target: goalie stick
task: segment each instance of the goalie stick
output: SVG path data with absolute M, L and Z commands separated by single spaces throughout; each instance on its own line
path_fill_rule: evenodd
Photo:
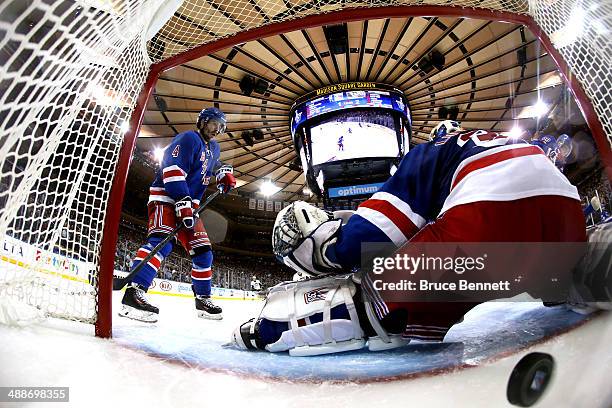
M 153 248 L 147 256 L 133 269 L 132 269 L 128 275 L 122 278 L 118 277 L 113 277 L 113 289 L 114 291 L 123 289 L 132 279 L 157 253 L 160 250 L 169 242 L 174 239 L 179 230 L 183 227 L 183 223 L 176 223 L 178 224 L 169 235 Z M 195 211 L 194 216 L 198 216 L 207 206 L 210 202 L 220 194 L 219 189 L 206 198 L 205 202 Z

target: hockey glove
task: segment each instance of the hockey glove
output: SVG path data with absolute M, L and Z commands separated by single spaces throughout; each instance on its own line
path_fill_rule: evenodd
M 233 174 L 233 167 L 229 165 L 222 165 L 215 173 L 217 184 L 217 188 L 224 194 L 228 193 L 230 190 L 236 186 L 236 180 Z
M 186 228 L 190 230 L 194 228 L 195 222 L 194 217 L 191 197 L 187 196 L 180 200 L 175 203 L 175 208 L 176 214 Z
M 337 273 L 342 271 L 341 265 L 334 263 L 325 255 L 328 247 L 336 242 L 342 223 L 341 219 L 335 219 L 321 224 L 309 235 L 292 251 L 282 258 L 283 262 L 288 266 L 297 271 L 313 275 L 318 275 L 328 273 Z

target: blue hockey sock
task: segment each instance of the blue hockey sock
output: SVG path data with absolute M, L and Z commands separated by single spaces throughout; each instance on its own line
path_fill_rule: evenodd
M 134 278 L 133 282 L 147 288 L 150 286 L 154 278 L 155 278 L 163 260 L 171 253 L 173 247 L 172 243 L 168 243 L 140 270 Z M 133 262 L 132 263 L 131 270 L 135 268 L 149 253 L 157 244 L 163 240 L 163 237 L 158 237 L 154 236 L 147 239 L 147 243 L 139 249 Z
M 212 263 L 213 259 L 212 251 L 207 251 L 193 256 L 192 261 L 193 262 L 191 274 L 194 292 L 198 295 L 210 296 L 211 292 Z

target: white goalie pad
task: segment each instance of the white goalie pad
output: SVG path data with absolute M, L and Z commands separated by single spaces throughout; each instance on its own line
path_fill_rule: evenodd
M 289 351 L 290 355 L 295 356 L 318 355 L 358 349 L 365 346 L 364 334 L 360 326 L 359 320 L 353 299 L 357 290 L 354 284 L 348 276 L 308 280 L 297 283 L 285 283 L 272 288 L 259 317 L 273 321 L 289 323 L 289 329 L 282 334 L 279 340 L 266 346 L 266 350 L 273 352 Z M 345 305 L 351 319 L 331 319 L 331 309 L 340 305 Z M 322 312 L 323 318 L 321 322 L 310 324 L 309 317 Z M 302 321 L 301 327 L 298 321 Z
M 223 347 L 235 347 L 242 350 L 254 350 L 258 349 L 273 352 L 281 352 L 288 351 L 291 356 L 310 356 L 356 350 L 366 347 L 371 351 L 387 350 L 407 345 L 409 340 L 402 338 L 401 334 L 393 334 L 387 333 L 376 316 L 370 301 L 362 298 L 358 293 L 358 282 L 356 274 L 348 274 L 314 278 L 297 282 L 285 282 L 271 288 L 259 316 L 240 325 L 233 332 L 229 342 Z M 261 321 L 281 322 L 286 324 L 288 329 L 281 333 L 273 343 L 266 343 L 259 337 L 258 326 Z M 331 319 L 331 309 L 341 305 L 345 306 L 348 316 L 341 319 Z M 366 338 L 361 323 L 368 324 L 377 333 Z M 363 314 L 359 314 L 355 302 L 359 302 L 359 308 Z M 317 319 L 312 317 L 318 313 Z M 360 322 L 360 318 L 368 321 Z
M 329 329 L 326 328 L 326 321 L 300 327 L 296 331 L 292 330 L 285 331 L 277 342 L 266 346 L 266 350 L 273 352 L 280 352 L 289 350 L 290 356 L 307 356 L 327 354 L 360 349 L 365 346 L 365 340 L 362 338 L 355 338 L 355 332 L 353 324 L 350 320 L 336 319 L 329 324 Z M 324 341 L 326 335 L 325 330 L 329 330 L 329 341 Z
M 301 319 L 323 311 L 324 306 L 334 307 L 349 302 L 353 304 L 352 298 L 357 290 L 354 283 L 345 275 L 310 280 L 298 283 L 288 282 L 275 286 L 270 289 L 266 303 L 261 311 L 260 318 L 265 318 L 274 321 L 290 321 L 290 318 Z

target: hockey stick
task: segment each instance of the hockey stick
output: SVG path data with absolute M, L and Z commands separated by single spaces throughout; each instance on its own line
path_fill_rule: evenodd
M 134 268 L 130 272 L 126 277 L 113 277 L 113 289 L 114 291 L 123 289 L 146 264 L 169 242 L 174 239 L 179 230 L 183 228 L 183 223 L 179 222 L 172 232 L 168 235 L 150 251 L 148 255 Z M 206 198 L 205 202 L 201 205 L 198 208 L 194 213 L 194 217 L 199 217 L 199 215 L 211 201 L 219 195 L 221 191 L 217 190 Z

